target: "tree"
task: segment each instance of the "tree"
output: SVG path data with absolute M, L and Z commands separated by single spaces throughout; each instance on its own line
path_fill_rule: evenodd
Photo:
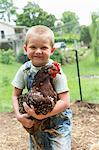
M 80 41 L 83 41 L 86 46 L 89 47 L 90 47 L 91 38 L 89 28 L 89 26 L 86 26 L 84 25 L 80 27 Z
M 23 12 L 22 13 L 17 15 L 16 25 L 17 23 L 17 25 L 21 25 L 25 26 L 30 27 L 34 25 L 40 24 L 45 25 L 51 28 L 55 27 L 54 26 L 54 23 L 56 20 L 55 16 L 47 13 L 47 12 L 40 8 L 39 5 L 33 2 L 32 4 L 32 2 L 28 2 L 28 4 L 23 8 Z
M 52 30 L 54 30 L 55 35 L 60 36 L 62 35 L 62 28 L 64 24 L 61 20 L 56 20 L 54 26 L 56 27 Z
M 94 50 L 95 61 L 98 62 L 99 56 L 99 13 L 93 12 L 91 16 L 92 20 L 92 23 L 90 29 L 91 36 L 92 40 L 92 44 L 90 45 L 92 45 L 92 49 Z
M 0 0 L 0 19 L 2 19 L 2 20 L 11 22 L 13 15 L 17 14 L 16 13 L 16 7 L 14 7 L 13 2 L 13 0 Z
M 74 12 L 66 11 L 62 14 L 62 16 L 61 20 L 64 24 L 64 28 L 63 29 L 65 33 L 71 33 L 74 32 L 72 33 L 76 32 L 77 34 L 79 27 L 79 25 L 78 18 Z

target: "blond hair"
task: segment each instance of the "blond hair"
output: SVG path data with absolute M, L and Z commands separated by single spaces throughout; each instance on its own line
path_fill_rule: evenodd
M 50 42 L 51 40 L 51 45 L 53 48 L 54 44 L 54 34 L 52 30 L 48 27 L 43 25 L 35 25 L 37 26 L 33 26 L 27 31 L 26 35 L 24 44 L 25 42 L 26 46 L 28 42 L 30 36 L 34 34 L 32 33 L 34 33 L 44 36 L 46 33 L 46 37 L 49 38 Z

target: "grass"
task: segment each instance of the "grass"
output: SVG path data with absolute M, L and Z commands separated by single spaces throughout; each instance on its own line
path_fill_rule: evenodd
M 83 100 L 89 102 L 99 103 L 99 78 L 82 78 L 82 76 L 87 75 L 95 75 L 99 76 L 99 64 L 95 64 L 93 55 L 91 52 L 90 56 L 87 57 L 89 58 L 84 58 L 83 60 L 79 61 L 80 78 L 81 84 L 81 88 Z M 78 77 L 77 72 L 77 68 L 76 63 L 72 63 L 74 64 L 69 64 L 65 66 L 63 66 L 63 69 L 65 73 L 67 76 L 69 88 L 70 88 L 71 98 L 72 101 L 77 100 L 79 100 L 80 99 Z
M 11 84 L 11 82 L 17 70 L 21 64 L 14 62 L 13 64 L 9 64 L 5 65 L 7 64 L 1 64 L 0 62 L 0 111 L 3 112 L 3 111 L 7 112 L 11 110 L 12 110 L 12 89 L 13 91 Z
M 0 64 L 0 112 L 8 112 L 12 110 L 12 89 L 11 82 L 16 72 L 21 65 L 20 63 L 14 62 L 12 63 L 14 64 L 10 64 L 4 65 L 6 64 Z M 81 82 L 82 96 L 84 101 L 90 102 L 99 103 L 99 78 L 81 78 Z M 72 64 L 67 64 L 64 66 L 62 66 L 63 69 L 65 74 L 66 74 L 68 80 L 68 84 L 70 89 L 71 101 L 80 100 L 79 87 L 78 81 L 77 72 L 76 62 Z M 92 74 L 99 76 L 99 66 L 95 64 L 94 59 L 92 53 L 91 55 L 87 57 L 89 58 L 85 58 L 79 62 L 80 73 L 81 77 L 83 75 L 94 75 Z

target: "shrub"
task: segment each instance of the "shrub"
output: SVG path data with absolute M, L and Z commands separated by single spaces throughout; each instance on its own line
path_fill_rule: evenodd
M 51 54 L 51 59 L 53 59 L 53 60 L 58 62 L 62 65 L 65 64 L 65 58 L 60 48 L 56 50 L 55 51 L 53 54 L 52 56 Z
M 55 42 L 62 42 L 62 41 L 66 43 L 66 44 L 69 43 L 67 44 L 71 43 L 74 43 L 75 38 L 78 42 L 80 39 L 79 34 L 75 34 L 71 33 L 73 34 L 68 34 L 61 36 L 55 36 Z
M 24 63 L 29 60 L 26 54 L 25 55 L 23 49 L 21 49 L 19 53 L 18 53 L 16 57 L 17 61 L 17 62 Z
M 0 52 L 0 62 L 6 64 L 13 63 L 11 62 L 15 59 L 15 55 L 13 51 L 14 50 L 9 49 L 7 50 L 1 49 Z

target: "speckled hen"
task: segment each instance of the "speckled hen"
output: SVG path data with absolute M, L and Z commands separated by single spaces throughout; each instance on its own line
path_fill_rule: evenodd
M 58 97 L 53 85 L 53 81 L 52 83 L 53 78 L 55 78 L 57 74 L 60 74 L 60 67 L 58 63 L 57 62 L 53 62 L 51 65 L 47 65 L 41 68 L 34 77 L 32 88 L 28 93 L 20 95 L 18 98 L 19 105 L 19 109 L 20 113 L 25 113 L 24 107 L 23 106 L 23 102 L 26 102 L 29 107 L 30 105 L 31 109 L 33 105 L 35 112 L 35 113 L 39 115 L 40 114 L 46 115 L 49 112 L 51 112 L 55 105 L 58 99 Z M 26 128 L 28 132 L 32 134 L 34 131 L 39 129 L 42 130 L 44 124 L 48 122 L 48 121 L 46 118 L 45 120 L 39 121 L 37 119 L 38 127 L 33 127 L 29 129 Z M 31 117 L 29 117 L 32 119 L 35 119 Z M 42 124 L 42 128 L 41 126 Z

